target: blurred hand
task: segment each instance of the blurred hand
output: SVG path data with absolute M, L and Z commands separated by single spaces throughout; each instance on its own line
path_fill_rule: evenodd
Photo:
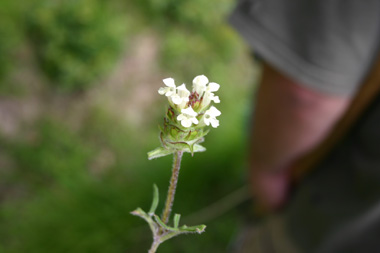
M 289 189 L 290 185 L 290 174 L 289 170 L 282 170 L 278 172 L 274 172 L 266 170 L 260 169 L 252 169 L 250 175 L 250 180 L 251 188 L 258 214 L 273 212 L 281 208 L 286 202 L 288 198 Z

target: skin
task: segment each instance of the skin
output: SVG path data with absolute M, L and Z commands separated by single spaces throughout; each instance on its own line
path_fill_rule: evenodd
M 260 210 L 265 212 L 277 210 L 286 202 L 292 173 L 292 168 L 297 160 L 301 159 L 310 151 L 321 142 L 344 113 L 351 101 L 350 97 L 325 94 L 313 90 L 280 72 L 268 64 L 264 64 L 262 77 L 257 94 L 255 112 L 253 116 L 254 122 L 250 142 L 250 147 L 249 176 L 252 193 Z

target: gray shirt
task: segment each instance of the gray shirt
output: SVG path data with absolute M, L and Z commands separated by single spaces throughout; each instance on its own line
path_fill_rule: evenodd
M 256 53 L 283 72 L 303 84 L 317 91 L 331 94 L 344 95 L 353 95 L 368 71 L 377 53 L 380 36 L 380 0 L 242 0 L 230 17 L 230 22 L 245 39 Z

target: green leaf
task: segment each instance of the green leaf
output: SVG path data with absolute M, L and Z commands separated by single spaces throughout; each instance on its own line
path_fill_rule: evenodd
M 159 133 L 164 132 L 164 128 L 160 125 L 158 125 L 158 127 L 160 131 L 161 132 Z
M 131 214 L 136 216 L 145 217 L 146 215 L 146 214 L 141 208 L 137 208 L 137 209 L 129 213 L 131 213 Z
M 197 135 L 200 133 L 197 131 L 190 131 L 188 135 L 187 135 L 185 139 L 188 140 L 192 140 L 197 137 Z
M 149 215 L 144 212 L 141 208 L 138 208 L 130 213 L 133 215 L 135 215 L 140 217 L 145 220 L 148 224 L 152 232 L 153 236 L 155 237 L 158 226 Z
M 139 216 L 141 218 L 145 220 L 149 223 L 151 219 L 148 214 L 145 213 L 141 208 L 137 208 L 137 209 L 129 213 L 133 214 L 131 215 Z
M 192 154 L 196 152 L 202 152 L 206 151 L 206 148 L 196 143 L 199 143 L 203 140 L 201 139 L 194 142 L 170 142 L 166 143 L 167 147 L 167 148 L 160 147 L 148 152 L 148 159 L 150 160 L 168 155 L 169 155 L 179 150 L 186 152 L 188 152 Z
M 153 199 L 151 207 L 148 213 L 151 217 L 154 214 L 157 208 L 159 201 L 159 193 L 158 188 L 155 183 L 153 186 Z
M 167 226 L 167 225 L 163 223 L 161 219 L 156 215 L 154 215 L 154 217 L 156 221 L 160 226 L 169 231 L 184 233 L 196 233 L 200 234 L 204 232 L 205 232 L 206 225 L 200 225 L 188 227 L 187 225 L 184 225 L 178 228 L 174 227 Z M 179 223 L 179 216 L 176 214 L 178 221 Z M 176 224 L 176 221 L 175 222 Z
M 160 216 L 158 216 L 154 214 L 154 217 L 156 221 L 160 226 L 169 231 L 174 231 L 178 232 L 179 230 L 180 229 L 176 228 L 168 226 L 164 223 L 162 221 L 159 217 Z
M 161 157 L 168 155 L 169 155 L 175 152 L 175 151 L 170 149 L 166 149 L 162 147 L 158 147 L 160 148 L 157 148 L 147 153 L 148 155 L 148 159 L 150 160 Z
M 207 130 L 202 132 L 199 137 L 200 138 L 202 138 L 206 136 L 210 131 L 208 128 Z M 202 141 L 203 141 L 203 140 L 202 139 Z
M 199 144 L 194 144 L 193 148 L 193 152 L 202 152 L 206 151 L 206 148 Z
M 179 150 L 185 151 L 189 149 L 190 145 L 186 142 L 168 142 L 167 145 L 172 148 L 178 151 Z
M 181 215 L 179 214 L 175 214 L 174 219 L 174 228 L 178 228 L 179 224 L 179 222 Z
M 179 231 L 181 232 L 185 232 L 196 233 L 200 234 L 204 232 L 205 232 L 206 225 L 202 225 L 204 224 L 200 225 L 194 226 L 189 227 L 185 225 L 184 225 L 180 227 L 179 226 Z
M 189 145 L 189 149 L 192 156 L 194 155 L 194 143 L 193 145 Z

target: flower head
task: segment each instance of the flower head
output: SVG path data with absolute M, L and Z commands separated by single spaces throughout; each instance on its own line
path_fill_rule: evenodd
M 216 117 L 221 115 L 221 113 L 218 109 L 213 106 L 211 106 L 205 113 L 203 119 L 204 123 L 208 126 L 211 124 L 212 127 L 215 128 L 219 126 L 219 120 L 216 119 Z
M 158 91 L 158 92 L 160 95 L 164 95 L 164 94 L 168 97 L 172 96 L 172 95 L 176 94 L 176 86 L 173 78 L 165 78 L 167 79 L 163 79 L 164 84 L 168 87 L 161 87 Z
M 148 154 L 149 159 L 155 158 L 167 155 L 177 151 L 181 151 L 193 153 L 205 151 L 204 147 L 199 144 L 203 141 L 208 132 L 206 127 L 211 125 L 214 129 L 219 126 L 219 120 L 215 119 L 222 113 L 213 106 L 210 106 L 211 102 L 220 103 L 219 97 L 214 94 L 220 87 L 219 83 L 209 82 L 207 77 L 203 75 L 198 75 L 193 80 L 193 86 L 191 92 L 187 89 L 185 83 L 177 87 L 176 86 L 173 78 L 167 78 L 163 80 L 165 87 L 161 87 L 158 91 L 159 94 L 167 96 L 169 105 L 164 121 L 163 127 L 160 127 L 160 134 L 159 136 L 162 146 Z
M 177 120 L 180 121 L 182 126 L 187 128 L 191 126 L 193 124 L 198 124 L 198 121 L 196 117 L 198 114 L 194 111 L 192 107 L 187 107 L 189 108 L 183 109 L 182 108 L 181 113 L 182 114 L 178 115 Z

